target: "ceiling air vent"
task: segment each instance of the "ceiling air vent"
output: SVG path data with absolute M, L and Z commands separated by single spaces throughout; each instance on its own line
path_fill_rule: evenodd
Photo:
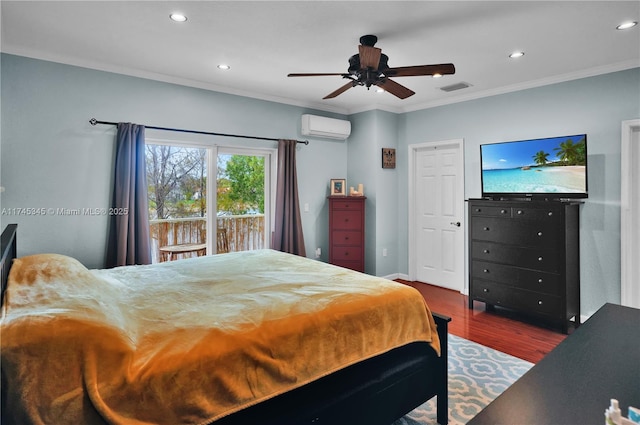
M 472 85 L 471 84 L 464 82 L 460 82 L 454 84 L 442 87 L 440 87 L 440 90 L 447 92 L 455 91 L 458 90 L 470 87 Z

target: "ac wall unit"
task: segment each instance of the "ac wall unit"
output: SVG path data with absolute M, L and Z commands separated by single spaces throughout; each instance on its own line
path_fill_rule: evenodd
M 301 131 L 302 135 L 320 137 L 333 139 L 344 140 L 351 134 L 351 125 L 350 121 L 331 118 L 307 114 L 302 114 L 302 120 Z

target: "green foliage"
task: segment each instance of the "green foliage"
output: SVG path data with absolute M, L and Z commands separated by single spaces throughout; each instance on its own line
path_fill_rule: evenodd
M 543 151 L 538 151 L 533 157 L 534 160 L 536 164 L 540 165 L 544 165 L 548 162 L 548 158 L 549 154 Z
M 586 165 L 586 154 L 585 141 L 583 137 L 578 143 L 574 143 L 573 140 L 569 139 L 561 143 L 558 147 L 554 148 L 555 151 L 557 151 L 557 157 L 567 165 Z
M 264 213 L 264 157 L 239 155 L 232 155 L 226 162 L 226 166 L 223 172 L 218 175 L 218 210 L 237 215 L 246 214 L 252 212 Z

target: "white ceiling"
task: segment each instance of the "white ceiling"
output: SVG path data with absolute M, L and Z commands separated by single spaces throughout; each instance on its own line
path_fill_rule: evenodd
M 377 108 L 394 112 L 403 112 L 640 66 L 640 25 L 623 32 L 614 28 L 623 21 L 640 21 L 640 1 L 634 1 L 12 1 L 2 0 L 1 45 L 2 52 L 54 61 L 336 112 L 351 113 Z M 457 74 L 436 79 L 429 77 L 397 77 L 395 81 L 415 91 L 415 95 L 404 100 L 361 87 L 353 88 L 334 99 L 325 100 L 321 98 L 346 83 L 339 76 L 288 78 L 290 72 L 347 72 L 349 57 L 357 52 L 360 35 L 377 34 L 379 48 L 389 56 L 390 67 L 454 62 Z M 472 87 L 447 93 L 439 88 L 461 82 L 467 82 Z M 168 14 L 179 10 L 189 18 L 184 24 L 171 21 Z M 526 55 L 516 61 L 507 56 L 516 50 L 523 50 Z M 232 70 L 222 71 L 216 68 L 219 63 L 229 64 Z

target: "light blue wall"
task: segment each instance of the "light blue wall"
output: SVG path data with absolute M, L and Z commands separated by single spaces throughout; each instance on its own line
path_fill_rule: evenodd
M 300 138 L 300 118 L 303 113 L 319 113 L 303 108 L 65 65 L 3 54 L 1 62 L 1 125 L 1 183 L 6 189 L 0 196 L 0 206 L 7 212 L 9 208 L 103 208 L 109 206 L 115 130 L 112 126 L 91 126 L 87 121 L 92 117 L 107 121 L 126 121 L 151 125 L 277 138 Z M 10 216 L 6 214 L 0 217 L 2 226 L 14 222 L 19 224 L 19 255 L 41 252 L 56 252 L 74 256 L 89 267 L 103 267 L 105 256 L 107 216 Z M 302 212 L 306 248 L 312 258 L 315 247 L 322 247 L 324 257 L 328 249 L 326 197 L 330 178 L 346 174 L 347 148 L 345 143 L 310 139 L 311 145 L 299 147 L 297 154 L 300 203 L 309 203 L 309 212 Z M 275 142 L 252 141 L 234 138 L 228 139 L 212 137 L 210 142 L 235 146 L 275 147 Z M 188 140 L 194 136 L 184 134 L 147 132 L 147 136 Z M 345 116 L 323 113 L 340 119 Z
M 404 114 L 400 119 L 399 146 L 401 152 L 407 152 L 409 144 L 463 138 L 465 147 L 465 198 L 481 196 L 479 145 L 485 143 L 582 133 L 588 133 L 588 159 L 589 197 L 581 208 L 580 244 L 581 256 L 581 305 L 583 314 L 592 314 L 605 302 L 620 303 L 620 161 L 621 121 L 640 117 L 640 67 L 629 70 L 454 104 Z M 399 272 L 407 273 L 407 220 L 400 220 L 398 229 L 400 252 Z M 407 217 L 407 191 L 405 185 L 399 184 L 399 217 Z M 401 181 L 407 181 L 408 166 L 404 157 L 400 156 Z
M 316 247 L 322 247 L 325 262 L 328 254 L 328 215 L 326 199 L 329 179 L 347 177 L 349 187 L 363 182 L 367 198 L 367 273 L 382 275 L 408 272 L 407 223 L 408 144 L 462 138 L 465 144 L 465 197 L 480 196 L 479 144 L 587 132 L 589 145 L 589 198 L 581 209 L 581 265 L 583 314 L 591 314 L 605 302 L 620 303 L 620 122 L 640 117 L 640 68 L 403 114 L 373 111 L 351 115 L 353 133 L 347 142 L 310 139 L 311 144 L 298 149 L 298 176 L 301 204 L 309 204 L 309 212 L 302 212 L 307 252 L 311 258 Z M 307 113 L 343 118 L 339 115 L 292 106 L 3 54 L 1 58 L 1 183 L 7 190 L 0 195 L 0 208 L 101 208 L 109 204 L 112 172 L 114 128 L 106 126 L 91 127 L 87 121 L 92 117 L 109 121 L 128 121 L 152 125 L 281 138 L 300 138 L 300 115 Z M 72 255 L 90 267 L 103 267 L 105 254 L 107 218 L 66 216 L 6 216 L 0 216 L 1 226 L 17 221 L 20 230 L 19 253 L 56 252 Z M 397 169 L 381 169 L 381 148 L 396 147 Z M 266 147 L 276 147 L 269 143 L 236 139 L 213 138 L 212 143 Z M 155 137 L 177 138 L 165 133 Z M 388 249 L 388 257 L 381 256 L 383 248 Z
M 366 200 L 366 256 L 365 267 L 367 273 L 382 276 L 395 275 L 398 271 L 398 240 L 397 236 L 398 214 L 397 198 L 398 174 L 397 169 L 382 169 L 382 148 L 397 148 L 398 136 L 398 115 L 380 110 L 375 110 L 352 115 L 349 118 L 354 129 L 348 141 L 348 186 L 355 186 L 359 183 L 363 183 Z M 387 250 L 387 257 L 383 256 L 383 250 Z

